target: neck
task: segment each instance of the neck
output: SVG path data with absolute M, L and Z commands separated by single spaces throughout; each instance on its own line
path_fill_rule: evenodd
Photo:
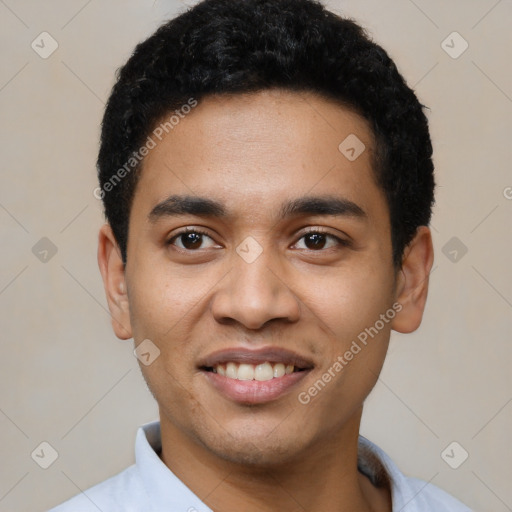
M 377 489 L 357 468 L 358 438 L 362 408 L 350 421 L 328 438 L 315 443 L 282 464 L 265 466 L 244 465 L 223 459 L 167 421 L 164 415 L 160 413 L 161 421 L 162 447 L 161 459 L 171 471 L 215 512 L 226 512 L 238 509 L 248 512 L 299 511 L 318 512 L 328 510 L 335 512 L 391 512 L 390 489 Z

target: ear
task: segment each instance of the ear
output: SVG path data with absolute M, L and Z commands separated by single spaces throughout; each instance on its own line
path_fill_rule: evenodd
M 396 301 L 401 304 L 402 308 L 394 318 L 391 324 L 393 330 L 403 333 L 409 333 L 414 331 L 420 326 L 427 298 L 429 278 L 434 258 L 431 231 L 427 226 L 419 226 L 415 236 L 405 250 L 402 262 L 402 267 L 397 276 Z
M 104 285 L 104 287 L 111 316 L 112 327 L 117 337 L 124 340 L 132 338 L 132 333 L 129 315 L 129 305 L 125 280 L 125 271 L 120 250 L 112 230 L 109 224 L 104 224 L 99 231 L 97 259 Z

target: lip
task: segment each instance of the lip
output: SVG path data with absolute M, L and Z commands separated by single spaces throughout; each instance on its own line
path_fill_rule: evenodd
M 266 381 L 243 381 L 222 376 L 216 373 L 205 371 L 202 372 L 210 384 L 226 398 L 237 403 L 251 405 L 268 403 L 277 400 L 286 394 L 308 375 L 310 370 L 299 371 Z
M 213 388 L 226 398 L 240 404 L 262 404 L 278 400 L 299 384 L 310 372 L 314 366 L 312 361 L 292 351 L 276 347 L 268 347 L 256 350 L 251 350 L 240 348 L 232 348 L 215 352 L 203 359 L 198 365 L 199 369 Z M 281 377 L 273 378 L 267 381 L 246 381 L 229 378 L 207 370 L 216 366 L 230 361 L 238 363 L 255 364 L 261 364 L 265 362 L 291 364 L 301 370 L 290 374 L 286 374 Z

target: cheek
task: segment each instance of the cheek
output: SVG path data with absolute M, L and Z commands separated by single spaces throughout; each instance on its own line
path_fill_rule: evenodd
M 190 313 L 207 289 L 204 284 L 198 284 L 196 280 L 183 280 L 173 271 L 169 265 L 163 267 L 156 264 L 150 265 L 138 265 L 134 274 L 128 277 L 128 285 L 131 321 L 135 339 L 150 337 L 161 338 L 170 332 L 179 321 Z
M 148 338 L 160 350 L 158 358 L 149 366 L 141 365 L 142 371 L 151 388 L 162 384 L 164 393 L 167 386 L 179 391 L 194 376 L 195 370 L 193 363 L 196 358 L 201 337 L 197 335 L 201 325 L 201 316 L 205 310 L 208 292 L 215 282 L 214 278 L 210 279 L 204 273 L 194 278 L 186 278 L 168 264 L 160 266 L 154 263 L 150 265 L 137 266 L 133 276 L 128 282 L 131 322 L 134 338 L 138 343 Z M 158 393 L 158 388 L 153 390 Z
M 378 319 L 391 305 L 391 284 L 388 277 L 381 272 L 373 272 L 367 268 L 359 271 L 353 269 L 332 274 L 321 279 L 315 279 L 309 282 L 315 285 L 309 286 L 308 299 L 308 305 L 313 309 L 313 313 L 329 328 L 330 334 L 340 340 L 351 340 L 366 328 L 373 326 Z

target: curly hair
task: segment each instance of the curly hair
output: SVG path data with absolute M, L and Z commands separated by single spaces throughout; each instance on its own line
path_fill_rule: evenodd
M 413 238 L 419 225 L 429 225 L 434 201 L 434 172 L 431 143 L 426 115 L 413 90 L 409 88 L 386 51 L 372 41 L 362 28 L 352 20 L 341 17 L 329 11 L 318 0 L 205 0 L 164 24 L 150 37 L 138 45 L 125 65 L 117 71 L 117 80 L 110 95 L 103 118 L 100 147 L 97 164 L 104 210 L 126 264 L 130 209 L 143 161 L 132 157 L 161 119 L 194 98 L 198 102 L 212 94 L 241 94 L 275 88 L 313 93 L 351 108 L 369 121 L 376 143 L 373 171 L 376 182 L 385 194 L 390 217 L 393 264 L 400 269 L 404 250 Z M 124 177 L 112 186 L 111 178 L 122 168 Z

